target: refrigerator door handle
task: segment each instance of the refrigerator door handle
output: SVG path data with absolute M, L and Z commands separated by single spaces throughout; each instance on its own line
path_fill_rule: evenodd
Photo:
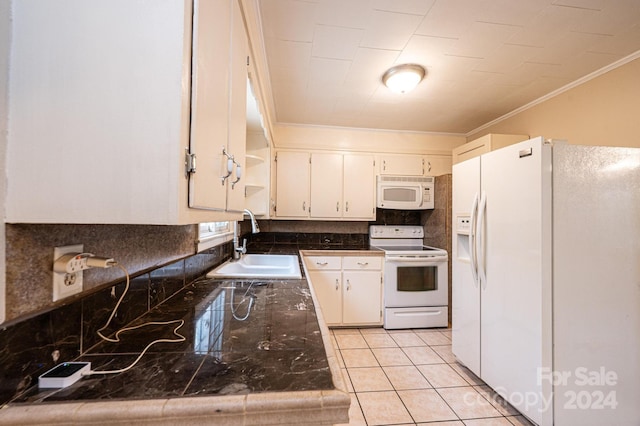
M 485 225 L 486 208 L 487 200 L 486 193 L 483 193 L 481 197 L 477 225 L 477 233 L 476 244 L 477 256 L 478 271 L 483 288 L 486 289 L 487 282 L 486 271 L 486 245 L 485 238 L 486 240 Z
M 477 217 L 479 196 L 476 192 L 473 202 L 471 212 L 471 229 L 469 235 L 469 242 L 470 264 L 474 282 L 474 286 L 478 281 L 478 270 L 477 253 L 475 241 L 476 237 L 477 225 L 476 221 Z

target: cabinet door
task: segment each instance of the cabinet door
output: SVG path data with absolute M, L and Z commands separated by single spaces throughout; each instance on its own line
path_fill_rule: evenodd
M 4 219 L 10 223 L 171 224 L 189 219 L 180 215 L 188 214 L 184 157 L 189 135 L 189 118 L 192 2 L 188 1 L 145 2 L 141 1 L 100 1 L 30 2 L 11 2 L 11 28 L 3 27 L 2 45 L 8 46 L 11 33 L 11 60 L 7 63 L 3 54 L 2 122 L 11 117 L 7 146 L 2 142 L 2 173 L 6 175 L 6 200 L 2 195 Z M 5 85 L 11 96 L 6 98 Z
M 439 176 L 444 174 L 448 174 L 452 173 L 452 160 L 450 156 L 429 155 L 424 157 L 425 176 Z
M 341 271 L 324 271 L 314 270 L 309 272 L 309 277 L 321 308 L 325 322 L 329 325 L 342 324 L 342 302 L 341 279 Z
M 375 179 L 374 156 L 362 154 L 354 155 L 348 154 L 344 156 L 344 169 L 343 200 L 344 204 L 343 213 L 343 218 L 358 219 L 375 219 Z
M 276 170 L 276 217 L 301 218 L 305 218 L 309 216 L 309 204 L 310 154 L 305 152 L 293 152 L 281 151 L 277 153 Z
M 191 174 L 189 181 L 189 207 L 195 208 L 225 210 L 226 205 L 227 187 L 220 178 L 226 174 L 227 160 L 223 153 L 227 148 L 228 141 L 230 80 L 229 67 L 219 63 L 221 58 L 228 58 L 230 53 L 231 39 L 231 1 L 208 1 L 196 0 L 194 4 L 192 76 L 192 91 L 190 152 L 197 156 L 197 172 Z
M 247 77 L 248 43 L 240 6 L 237 0 L 231 0 L 232 4 L 231 39 L 231 65 L 229 111 L 229 127 L 228 152 L 235 157 L 236 164 L 233 175 L 228 178 L 233 180 L 227 183 L 227 196 L 226 211 L 241 211 L 245 208 L 244 201 L 244 192 L 246 171 L 245 166 L 246 139 L 247 89 Z
M 424 168 L 422 155 L 413 155 L 409 154 L 405 155 L 399 155 L 387 154 L 380 157 L 381 164 L 380 165 L 380 174 L 385 175 L 397 175 L 420 176 L 424 175 Z
M 382 317 L 382 271 L 349 271 L 345 270 L 343 273 L 343 322 L 345 325 L 366 324 L 380 324 Z
M 342 215 L 342 195 L 343 173 L 343 154 L 311 153 L 311 208 L 310 216 L 316 218 L 340 218 Z

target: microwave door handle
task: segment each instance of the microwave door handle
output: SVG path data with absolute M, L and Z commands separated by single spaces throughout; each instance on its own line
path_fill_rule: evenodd
M 418 184 L 419 200 L 418 206 L 422 206 L 424 201 L 424 187 L 421 183 L 419 186 Z

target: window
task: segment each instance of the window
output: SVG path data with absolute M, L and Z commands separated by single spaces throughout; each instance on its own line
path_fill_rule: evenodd
M 197 251 L 199 252 L 231 240 L 233 237 L 233 232 L 230 221 L 223 221 L 221 222 L 212 222 L 200 223 L 198 229 L 198 246 Z

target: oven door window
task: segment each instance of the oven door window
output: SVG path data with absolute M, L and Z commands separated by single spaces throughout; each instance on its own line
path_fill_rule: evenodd
M 438 289 L 437 274 L 437 266 L 399 266 L 397 269 L 397 291 L 402 292 L 414 292 L 435 291 Z

